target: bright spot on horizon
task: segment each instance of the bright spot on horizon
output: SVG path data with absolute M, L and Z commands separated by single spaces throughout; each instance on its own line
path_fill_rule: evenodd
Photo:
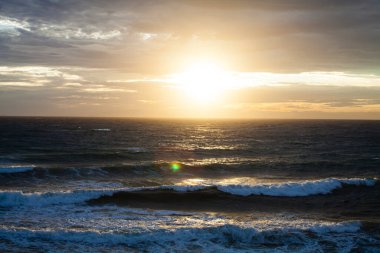
M 231 78 L 231 74 L 225 70 L 217 64 L 212 62 L 199 62 L 193 64 L 186 68 L 183 72 L 178 74 L 176 79 L 176 83 L 182 88 L 187 95 L 191 97 L 194 101 L 202 103 L 211 103 L 216 101 L 222 94 L 222 93 L 232 85 Z

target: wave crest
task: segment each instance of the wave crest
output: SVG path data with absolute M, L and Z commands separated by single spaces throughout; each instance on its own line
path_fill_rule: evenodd
M 371 186 L 375 185 L 376 181 L 375 179 L 368 179 L 356 178 L 348 179 L 326 178 L 328 179 L 310 180 L 295 182 L 273 183 L 247 184 L 235 184 L 201 181 L 199 183 L 188 186 L 185 185 L 171 186 L 166 187 L 178 191 L 192 191 L 210 187 L 215 187 L 220 191 L 240 196 L 259 195 L 276 196 L 297 197 L 331 193 L 333 190 L 341 188 L 344 184 L 349 185 L 358 185 Z
M 43 206 L 48 205 L 67 204 L 71 204 L 80 203 L 91 199 L 98 198 L 102 196 L 109 196 L 113 194 L 116 190 L 79 190 L 81 191 L 63 192 L 57 192 L 35 193 L 26 193 L 19 191 L 14 191 L 0 192 L 0 206 L 4 206 L 8 207 L 24 205 L 29 206 Z
M 32 171 L 35 167 L 32 165 L 27 166 L 17 165 L 12 165 L 8 166 L 1 166 L 0 169 L 0 174 L 5 173 L 3 174 L 14 173 L 19 173 L 23 172 Z
M 338 252 L 347 248 L 346 241 L 354 242 L 355 239 L 351 232 L 360 230 L 361 222 L 345 222 L 333 224 L 319 224 L 320 230 L 314 232 L 314 226 L 301 228 L 288 228 L 269 230 L 260 230 L 253 227 L 244 227 L 237 225 L 228 224 L 219 226 L 191 228 L 180 228 L 171 230 L 159 229 L 150 232 L 134 233 L 112 233 L 106 232 L 58 230 L 55 231 L 47 230 L 8 229 L 4 228 L 0 229 L 0 238 L 8 240 L 19 246 L 25 247 L 25 248 L 37 245 L 45 247 L 45 249 L 53 249 L 55 244 L 62 245 L 63 241 L 66 248 L 72 245 L 73 242 L 77 247 L 80 242 L 81 246 L 74 252 L 92 251 L 95 244 L 98 250 L 100 246 L 109 249 L 119 246 L 123 248 L 127 247 L 132 250 L 140 250 L 152 252 L 181 251 L 189 251 L 216 252 L 220 251 L 227 252 L 247 252 L 247 249 L 252 250 L 261 250 L 263 244 L 271 245 L 273 249 L 283 252 L 320 252 L 327 249 L 323 242 L 328 241 Z M 354 248 L 354 244 L 348 248 L 350 249 Z M 344 236 L 346 240 L 340 240 Z M 50 241 L 52 244 L 45 244 Z M 319 237 L 324 240 L 319 241 Z
M 202 182 L 191 185 L 166 185 L 150 187 L 124 187 L 104 189 L 92 189 L 72 191 L 51 192 L 39 193 L 25 193 L 21 191 L 4 191 L 0 192 L 0 206 L 17 206 L 22 205 L 35 206 L 39 206 L 59 204 L 71 204 L 83 202 L 99 198 L 103 196 L 109 196 L 119 192 L 134 192 L 149 191 L 172 190 L 178 192 L 192 192 L 209 188 L 215 188 L 219 191 L 239 196 L 260 195 L 283 197 L 297 197 L 331 193 L 334 190 L 343 187 L 343 185 L 355 185 L 372 186 L 376 184 L 376 179 L 339 179 L 332 178 L 310 181 L 264 184 L 242 185 L 236 184 L 209 184 Z

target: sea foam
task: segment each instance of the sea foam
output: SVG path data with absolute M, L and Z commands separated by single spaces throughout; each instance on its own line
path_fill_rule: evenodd
M 51 192 L 39 193 L 41 192 L 32 193 L 25 193 L 21 191 L 0 191 L 0 206 L 8 206 L 8 207 L 25 205 L 28 206 L 43 206 L 47 205 L 68 204 L 73 204 L 82 202 L 103 196 L 108 196 L 113 194 L 117 190 L 80 190 L 76 191 Z
M 34 246 L 45 247 L 50 250 L 55 249 L 55 245 L 64 245 L 68 248 L 72 242 L 78 247 L 76 252 L 87 251 L 91 251 L 100 247 L 114 247 L 118 245 L 125 249 L 125 246 L 138 251 L 142 250 L 150 252 L 183 251 L 187 251 L 191 249 L 204 252 L 247 252 L 247 247 L 258 250 L 262 249 L 263 244 L 276 246 L 276 250 L 280 252 L 323 252 L 325 248 L 324 244 L 318 242 L 318 237 L 322 236 L 324 242 L 330 242 L 338 252 L 347 248 L 347 243 L 356 239 L 349 233 L 360 230 L 360 222 L 343 222 L 345 223 L 325 224 L 321 224 L 319 231 L 314 231 L 314 226 L 306 226 L 302 228 L 293 227 L 288 227 L 265 230 L 229 224 L 209 227 L 188 227 L 169 230 L 161 229 L 139 233 L 118 233 L 93 231 L 63 230 L 34 230 L 15 228 L 4 228 L 0 229 L 0 239 L 5 239 L 25 248 Z M 346 238 L 342 243 L 341 241 L 342 236 Z M 309 237 L 308 232 L 314 233 Z M 353 250 L 353 246 L 348 249 Z M 52 244 L 45 244 L 48 242 Z
M 17 173 L 31 171 L 35 168 L 34 167 L 33 165 L 23 166 L 14 165 L 8 166 L 1 166 L 0 164 L 0 174 L 3 173 Z
M 358 178 L 346 179 L 328 178 L 326 179 L 301 181 L 295 182 L 273 183 L 247 184 L 230 184 L 204 181 L 197 184 L 189 185 L 167 186 L 167 187 L 179 192 L 199 190 L 210 187 L 216 187 L 218 190 L 235 195 L 245 196 L 254 195 L 281 196 L 292 197 L 296 197 L 331 193 L 334 190 L 340 188 L 345 184 L 350 185 L 358 185 L 371 186 L 375 185 L 376 181 L 375 179 L 366 179 Z
M 184 192 L 195 191 L 215 187 L 220 191 L 239 196 L 259 195 L 291 197 L 296 197 L 331 193 L 334 190 L 343 187 L 344 184 L 351 185 L 355 185 L 372 186 L 376 184 L 376 179 L 362 179 L 358 178 L 348 179 L 340 179 L 330 178 L 321 180 L 279 183 L 245 184 L 224 184 L 201 182 L 195 185 L 168 185 L 149 187 L 126 187 L 110 189 L 92 189 L 71 191 L 51 192 L 45 192 L 25 193 L 21 191 L 0 191 L 0 206 L 17 206 L 21 205 L 34 206 L 38 206 L 62 204 L 72 204 L 79 203 L 105 196 L 110 196 L 117 192 L 135 192 L 148 190 L 152 191 L 165 189 L 169 189 L 180 192 Z

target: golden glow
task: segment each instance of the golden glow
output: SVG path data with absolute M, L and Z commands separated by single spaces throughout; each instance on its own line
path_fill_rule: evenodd
M 215 102 L 222 94 L 231 84 L 231 78 L 230 73 L 225 70 L 220 66 L 215 63 L 211 62 L 197 62 L 199 63 L 192 64 L 181 73 L 176 76 L 176 83 L 179 84 L 186 94 L 190 96 L 195 101 L 203 103 L 208 103 Z

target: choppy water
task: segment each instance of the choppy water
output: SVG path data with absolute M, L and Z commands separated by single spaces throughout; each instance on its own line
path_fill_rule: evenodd
M 33 252 L 108 252 L 249 252 L 253 250 L 260 252 L 380 252 L 380 185 L 378 179 L 380 175 L 380 121 L 217 121 L 112 119 L 48 118 L 0 118 L 0 251 Z

